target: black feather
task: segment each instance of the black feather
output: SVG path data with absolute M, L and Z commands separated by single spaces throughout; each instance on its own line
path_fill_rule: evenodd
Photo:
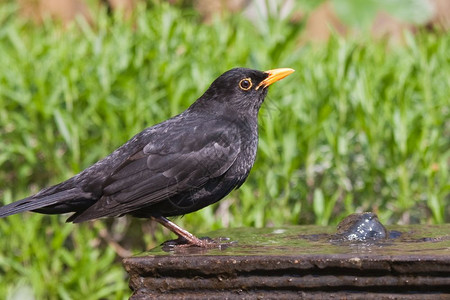
M 67 221 L 76 223 L 98 218 L 120 216 L 128 214 L 140 217 L 154 217 L 182 215 L 199 209 L 220 200 L 234 188 L 238 187 L 245 181 L 255 160 L 258 138 L 257 117 L 259 109 L 267 93 L 266 85 L 259 89 L 255 88 L 270 75 L 266 73 L 250 69 L 236 68 L 223 74 L 215 80 L 204 94 L 184 112 L 166 121 L 144 130 L 104 159 L 64 182 L 43 190 L 35 195 L 0 208 L 0 217 L 27 211 L 34 211 L 44 213 L 74 213 Z M 253 83 L 250 89 L 241 88 L 240 83 L 244 79 Z

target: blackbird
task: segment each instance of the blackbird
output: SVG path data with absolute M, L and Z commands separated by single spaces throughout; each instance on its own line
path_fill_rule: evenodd
M 193 212 L 221 200 L 234 189 L 240 187 L 246 179 L 254 163 L 258 145 L 258 127 L 257 120 L 258 112 L 267 94 L 269 85 L 291 74 L 295 70 L 288 68 L 273 69 L 265 72 L 244 68 L 234 68 L 224 73 L 215 80 L 201 97 L 196 100 L 187 110 L 163 122 L 148 128 L 136 135 L 108 156 L 66 181 L 44 189 L 36 194 L 0 208 L 0 218 L 26 211 L 50 214 L 73 213 L 66 221 L 77 223 L 104 217 L 118 217 L 128 214 L 136 217 L 151 218 L 171 230 L 189 245 L 205 247 L 207 243 L 178 226 L 166 218 Z

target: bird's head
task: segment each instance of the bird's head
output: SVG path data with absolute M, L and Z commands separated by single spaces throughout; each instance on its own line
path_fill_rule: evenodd
M 282 68 L 265 71 L 261 71 L 244 68 L 234 68 L 224 73 L 213 82 L 203 96 L 198 99 L 192 107 L 203 109 L 211 109 L 217 112 L 224 110 L 231 110 L 253 112 L 257 113 L 267 93 L 268 87 L 273 83 L 291 74 L 295 70 L 288 68 Z

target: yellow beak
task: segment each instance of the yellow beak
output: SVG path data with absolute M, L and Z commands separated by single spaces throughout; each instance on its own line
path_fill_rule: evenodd
M 257 91 L 260 87 L 261 87 L 265 88 L 273 83 L 282 79 L 294 72 L 296 70 L 289 68 L 280 68 L 276 69 L 270 70 L 263 72 L 268 74 L 268 77 L 261 82 L 256 88 Z

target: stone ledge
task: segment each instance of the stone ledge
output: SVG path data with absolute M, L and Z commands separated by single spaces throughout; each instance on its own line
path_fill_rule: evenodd
M 124 260 L 124 265 L 130 276 L 130 287 L 134 292 L 131 299 L 152 299 L 164 296 L 165 299 L 187 299 L 192 298 L 225 299 L 273 298 L 282 299 L 329 299 L 330 297 L 352 299 L 437 299 L 450 299 L 450 225 L 430 226 L 411 226 L 387 228 L 399 233 L 397 238 L 354 243 L 334 241 L 332 237 L 333 228 L 305 226 L 257 229 L 245 228 L 226 231 L 222 230 L 211 233 L 210 237 L 228 236 L 237 243 L 223 249 L 212 249 L 186 248 L 173 252 L 166 252 L 159 248 Z

